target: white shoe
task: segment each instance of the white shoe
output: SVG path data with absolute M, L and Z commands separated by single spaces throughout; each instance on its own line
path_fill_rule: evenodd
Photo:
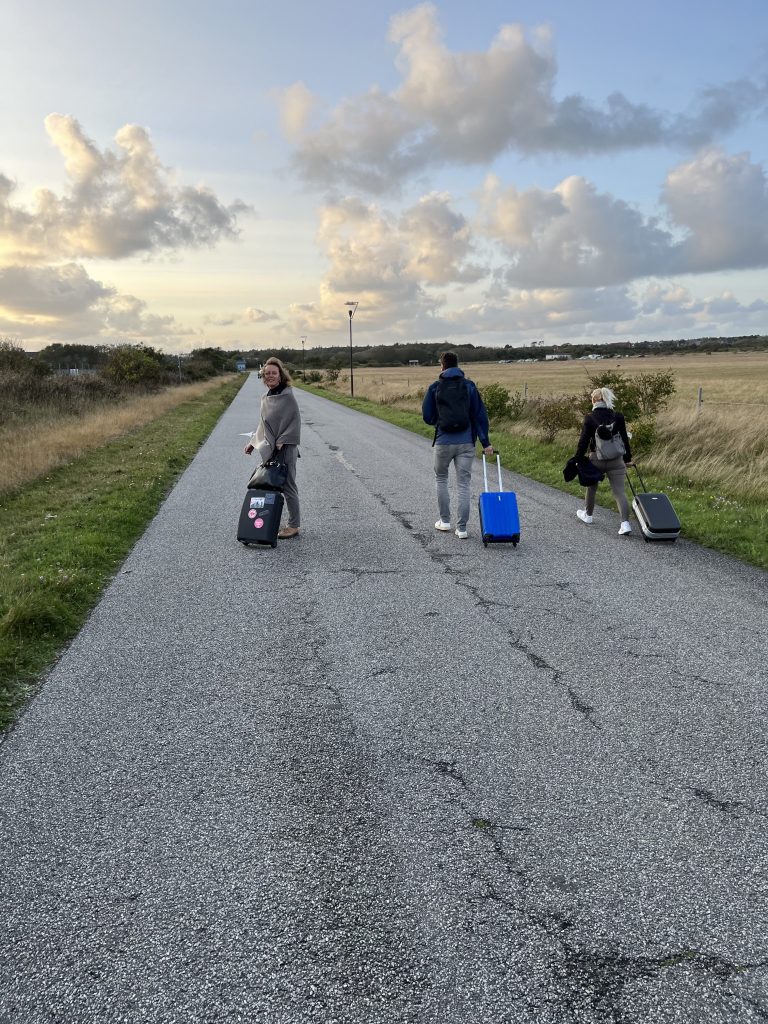
M 468 535 L 467 530 L 462 530 L 458 528 L 455 531 L 455 535 L 460 539 L 467 539 Z
M 629 521 L 623 521 L 620 526 L 619 531 L 618 530 L 619 535 L 626 535 L 632 533 L 632 529 L 631 525 Z
M 591 524 L 593 521 L 593 517 L 587 514 L 585 510 L 579 508 L 576 513 L 576 514 L 579 519 L 586 524 Z
M 447 532 L 451 530 L 451 525 L 449 522 L 445 522 L 440 519 L 435 523 L 435 529 L 440 531 Z

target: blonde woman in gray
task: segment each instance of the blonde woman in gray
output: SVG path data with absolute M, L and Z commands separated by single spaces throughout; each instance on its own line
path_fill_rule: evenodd
M 592 411 L 585 416 L 575 457 L 578 462 L 588 456 L 593 465 L 607 475 L 621 518 L 619 535 L 626 535 L 632 532 L 629 516 L 629 507 L 625 491 L 626 465 L 632 463 L 631 449 L 624 416 L 614 409 L 615 395 L 611 389 L 604 387 L 591 391 Z M 592 523 L 596 493 L 598 484 L 594 483 L 586 488 L 584 509 L 578 509 L 576 514 L 581 521 L 588 525 Z

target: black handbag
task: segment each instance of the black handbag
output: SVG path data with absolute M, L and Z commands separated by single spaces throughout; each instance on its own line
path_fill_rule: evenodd
M 269 459 L 255 470 L 248 483 L 248 489 L 255 489 L 279 491 L 283 490 L 287 481 L 288 470 L 279 453 L 274 453 Z

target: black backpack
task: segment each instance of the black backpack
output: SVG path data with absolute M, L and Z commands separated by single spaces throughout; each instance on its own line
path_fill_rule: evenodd
M 455 376 L 446 378 L 440 378 L 437 384 L 435 398 L 437 407 L 438 427 L 443 433 L 457 433 L 467 430 L 470 425 L 470 405 L 469 390 L 463 377 Z

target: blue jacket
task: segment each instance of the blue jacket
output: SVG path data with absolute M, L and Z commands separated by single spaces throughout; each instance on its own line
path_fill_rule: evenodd
M 457 367 L 452 367 L 443 371 L 438 379 L 431 384 L 423 400 L 422 413 L 424 422 L 437 428 L 435 444 L 446 444 L 475 443 L 479 437 L 482 447 L 489 447 L 489 420 L 483 401 L 474 382 L 464 377 L 463 371 Z M 456 434 L 445 433 L 437 426 L 438 420 L 437 406 L 435 394 L 440 378 L 448 378 L 458 376 L 464 378 L 469 392 L 470 410 L 470 429 Z

